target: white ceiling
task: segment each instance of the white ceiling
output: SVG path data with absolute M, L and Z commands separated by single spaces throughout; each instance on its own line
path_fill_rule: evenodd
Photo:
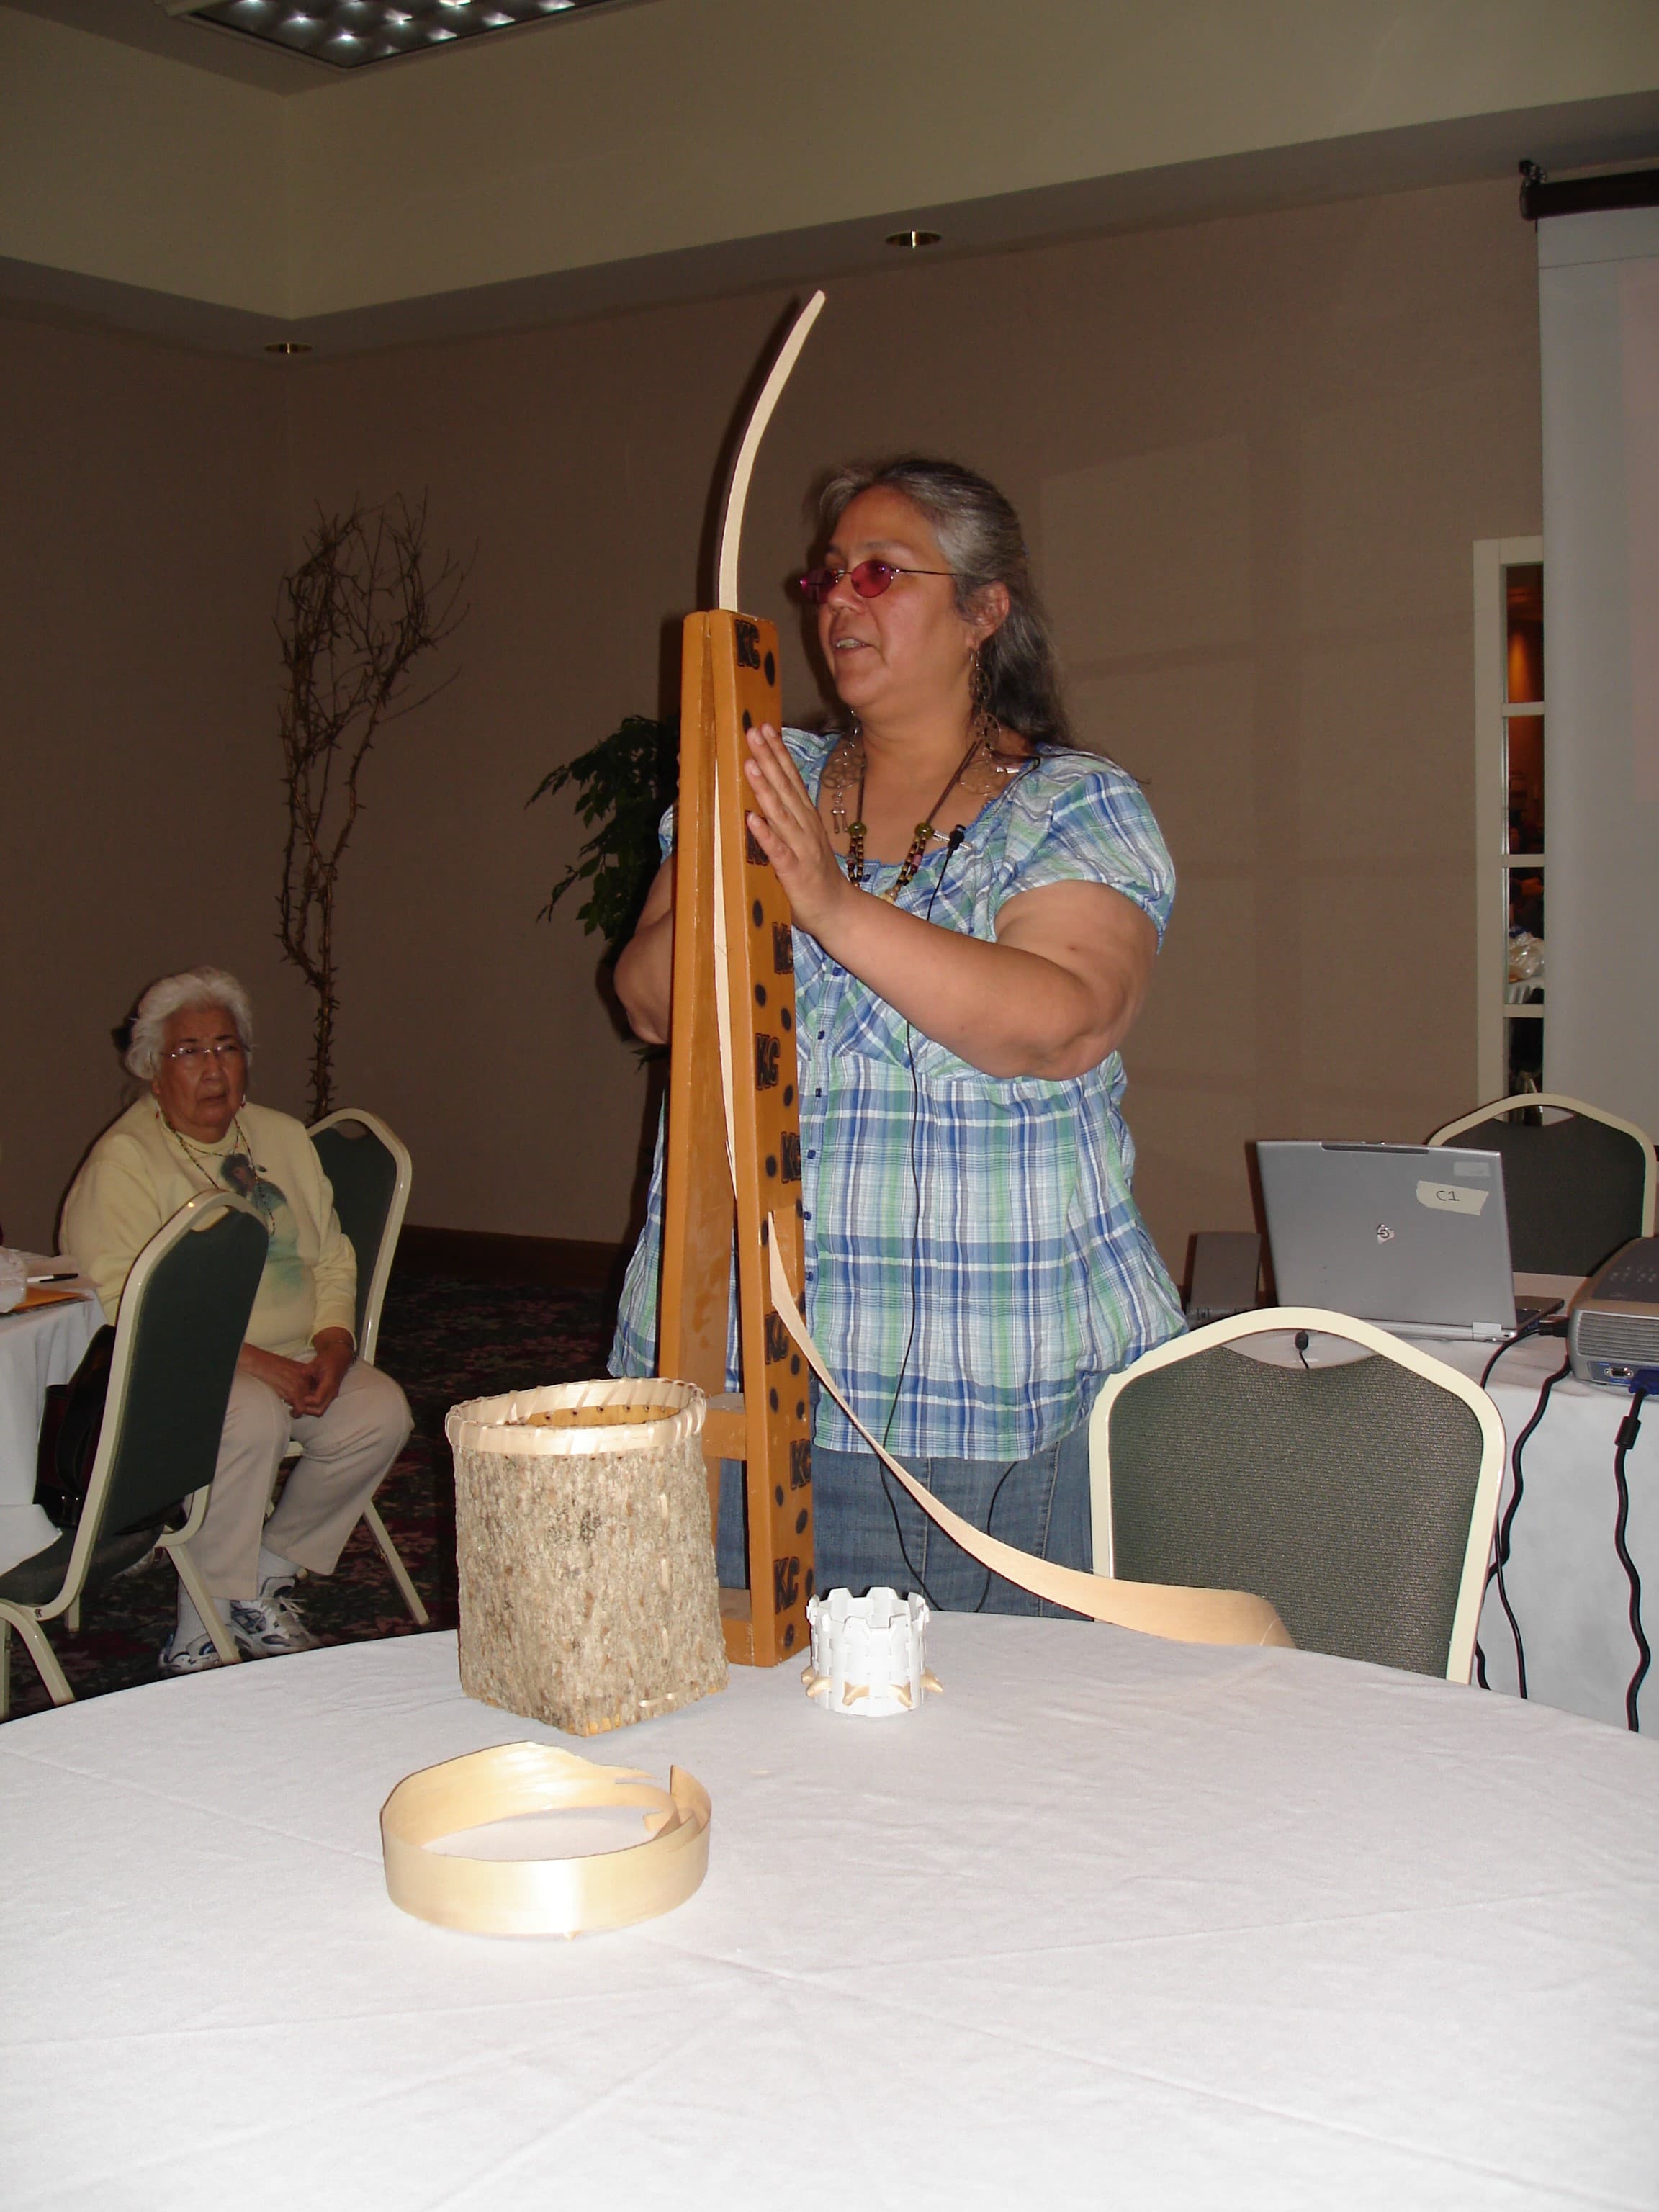
M 3 4 L 204 70 L 283 94 L 301 93 L 339 82 L 342 72 L 328 64 L 252 39 L 216 24 L 168 15 L 156 0 L 5 0 Z M 378 70 L 431 65 L 443 58 L 436 52 L 415 53 L 376 65 Z M 536 23 L 490 33 L 492 40 L 553 34 L 548 24 Z M 611 0 L 611 8 L 647 4 L 648 0 Z
M 460 43 L 470 64 L 446 64 L 441 50 L 348 73 L 165 13 L 156 0 L 0 0 L 0 25 L 42 18 L 115 47 L 33 23 L 12 44 L 22 98 L 0 136 L 0 306 L 80 315 L 192 343 L 247 353 L 289 336 L 327 354 L 535 324 L 894 264 L 884 234 L 916 227 L 945 233 L 940 258 L 1316 202 L 1514 176 L 1523 154 L 1552 170 L 1625 162 L 1659 152 L 1659 9 L 1655 0 L 1593 0 L 1626 23 L 1624 48 L 1580 37 L 1582 0 L 1533 0 L 1534 43 L 1494 33 L 1488 0 L 833 0 L 823 20 L 803 0 L 629 0 Z M 732 162 L 729 78 L 747 70 L 770 94 L 744 122 L 744 161 Z M 973 21 L 984 35 L 949 52 L 942 33 Z M 1175 35 L 1189 18 L 1214 33 L 1202 49 Z M 1310 10 L 1328 33 L 1318 52 L 1304 51 Z M 864 66 L 871 39 L 882 41 L 884 70 Z M 319 91 L 317 101 L 258 97 Z

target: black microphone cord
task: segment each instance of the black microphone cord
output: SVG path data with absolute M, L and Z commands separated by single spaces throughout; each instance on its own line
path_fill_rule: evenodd
M 1485 1390 L 1499 1360 L 1517 1344 L 1538 1332 L 1545 1317 L 1539 1314 L 1498 1346 L 1486 1365 L 1480 1378 L 1480 1387 Z M 1498 1581 L 1500 1601 L 1514 1630 L 1514 1619 L 1501 1578 L 1502 1568 L 1508 1558 L 1507 1546 L 1500 1555 L 1495 1539 L 1492 1559 L 1488 1563 L 1482 1596 L 1496 1577 Z M 1475 1677 L 1480 1687 L 1490 1688 L 1486 1674 L 1485 1653 L 1477 1635 L 1474 1650 Z M 1525 1697 L 1523 1663 L 1519 1657 L 1518 1631 L 1515 1631 L 1517 1640 L 1517 1667 L 1522 1694 Z
M 915 1058 L 913 1026 L 906 1020 L 906 1053 L 912 1091 L 912 1103 L 908 1151 L 914 1199 L 910 1265 L 910 1317 L 907 1340 L 882 1437 L 883 1449 L 886 1449 L 915 1343 L 918 1319 L 921 1194 L 916 1147 L 920 1117 L 920 1088 Z M 891 1514 L 900 1551 L 907 1571 L 931 1607 L 940 1610 L 909 1555 L 896 1503 L 886 1468 L 878 1459 L 877 1468 Z M 949 834 L 939 871 L 921 918 L 928 923 L 950 864 L 966 837 L 965 827 L 958 823 Z
M 1019 1462 L 1016 1460 L 1006 1465 L 994 1486 L 986 1511 L 984 1532 L 988 1537 L 993 1532 L 994 1511 L 1004 1486 Z M 976 1613 L 982 1613 L 988 1598 L 993 1583 L 996 1578 L 993 1570 L 987 1566 L 984 1571 L 984 1583 L 974 1609 Z
M 1632 1387 L 1631 1407 L 1617 1430 L 1613 1468 L 1618 1499 L 1614 1535 L 1615 1547 L 1630 1587 L 1629 1620 L 1639 1657 L 1626 1694 L 1626 1725 L 1631 1732 L 1640 1732 L 1638 1699 L 1640 1689 L 1652 1658 L 1641 1620 L 1641 1587 L 1638 1573 L 1627 1547 L 1626 1536 L 1630 1500 L 1626 1467 L 1626 1458 L 1639 1433 L 1641 1411 L 1649 1393 L 1640 1386 Z
M 1571 1360 L 1564 1360 L 1562 1366 L 1544 1379 L 1534 1412 L 1516 1437 L 1510 1455 L 1511 1496 L 1499 1523 L 1492 1562 L 1487 1570 L 1487 1586 L 1495 1579 L 1504 1612 L 1510 1626 L 1516 1649 L 1518 1695 L 1524 1699 L 1528 1695 L 1523 1644 L 1519 1626 L 1506 1590 L 1503 1574 L 1510 1555 L 1511 1530 L 1523 1491 L 1522 1454 L 1524 1447 L 1543 1419 L 1553 1387 L 1571 1373 Z M 1478 1677 L 1483 1688 L 1486 1686 L 1483 1654 Z

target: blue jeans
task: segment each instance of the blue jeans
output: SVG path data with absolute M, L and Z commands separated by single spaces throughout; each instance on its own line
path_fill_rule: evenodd
M 877 1584 L 923 1594 L 935 1610 L 1079 1617 L 1021 1589 L 979 1565 L 937 1528 L 872 1455 L 827 1449 L 814 1444 L 812 1455 L 816 1590 L 846 1586 L 859 1594 Z M 1087 1571 L 1093 1565 L 1087 1422 L 1055 1443 L 1021 1461 L 1006 1462 L 933 1458 L 909 1463 L 908 1470 L 938 1500 L 980 1528 L 1020 1550 Z M 742 1588 L 746 1583 L 741 1463 L 723 1461 L 717 1553 L 721 1585 Z

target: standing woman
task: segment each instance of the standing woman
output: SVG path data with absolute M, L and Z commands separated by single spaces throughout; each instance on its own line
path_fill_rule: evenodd
M 750 824 L 790 898 L 794 919 L 807 1316 L 832 1371 L 866 1426 L 945 1504 L 1006 1542 L 1067 1565 L 1091 1565 L 1087 1421 L 1102 1380 L 1183 1327 L 1177 1296 L 1130 1196 L 1133 1148 L 1119 1109 L 1125 1080 L 1118 1050 L 1143 1001 L 1175 889 L 1169 854 L 1138 786 L 1115 764 L 1071 747 L 1051 642 L 1031 586 L 1017 514 L 989 482 L 952 463 L 910 457 L 838 471 L 822 496 L 823 563 L 801 579 L 847 722 L 842 732 L 759 730 L 750 736 Z M 903 1495 L 825 1395 L 816 1410 L 813 1489 L 817 1586 L 919 1588 L 944 1608 L 1036 1612 L 1038 1602 L 971 1561 Z M 672 860 L 660 870 L 615 980 L 636 1034 L 665 1042 L 672 1000 Z M 647 1225 L 629 1270 L 611 1366 L 617 1374 L 653 1373 L 663 1182 L 659 1147 Z M 731 1483 L 720 1516 L 722 1582 L 741 1580 L 741 1501 Z

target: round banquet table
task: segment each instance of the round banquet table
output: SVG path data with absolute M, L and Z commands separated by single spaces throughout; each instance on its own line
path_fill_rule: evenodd
M 463 1698 L 452 1636 L 406 1637 L 158 1684 L 10 1723 L 0 1732 L 0 1844 L 7 1956 L 0 2163 L 9 2208 L 136 2212 L 269 2189 L 293 2204 L 451 2212 L 486 2206 L 731 2208 L 826 2201 L 933 2207 L 1109 2203 L 1139 2208 L 1631 2207 L 1659 2202 L 1659 1749 L 1559 1711 L 1310 1654 L 1184 1647 L 1073 1622 L 947 1616 L 928 1631 L 945 1695 L 892 1722 L 833 1718 L 803 1697 L 799 1668 L 735 1671 L 726 1694 L 574 1749 L 607 1763 L 690 1769 L 714 1799 L 708 1881 L 679 1911 L 629 1931 L 566 1942 L 465 1936 L 404 1917 L 384 1893 L 377 1812 L 411 1770 L 488 1744 L 556 1735 Z

